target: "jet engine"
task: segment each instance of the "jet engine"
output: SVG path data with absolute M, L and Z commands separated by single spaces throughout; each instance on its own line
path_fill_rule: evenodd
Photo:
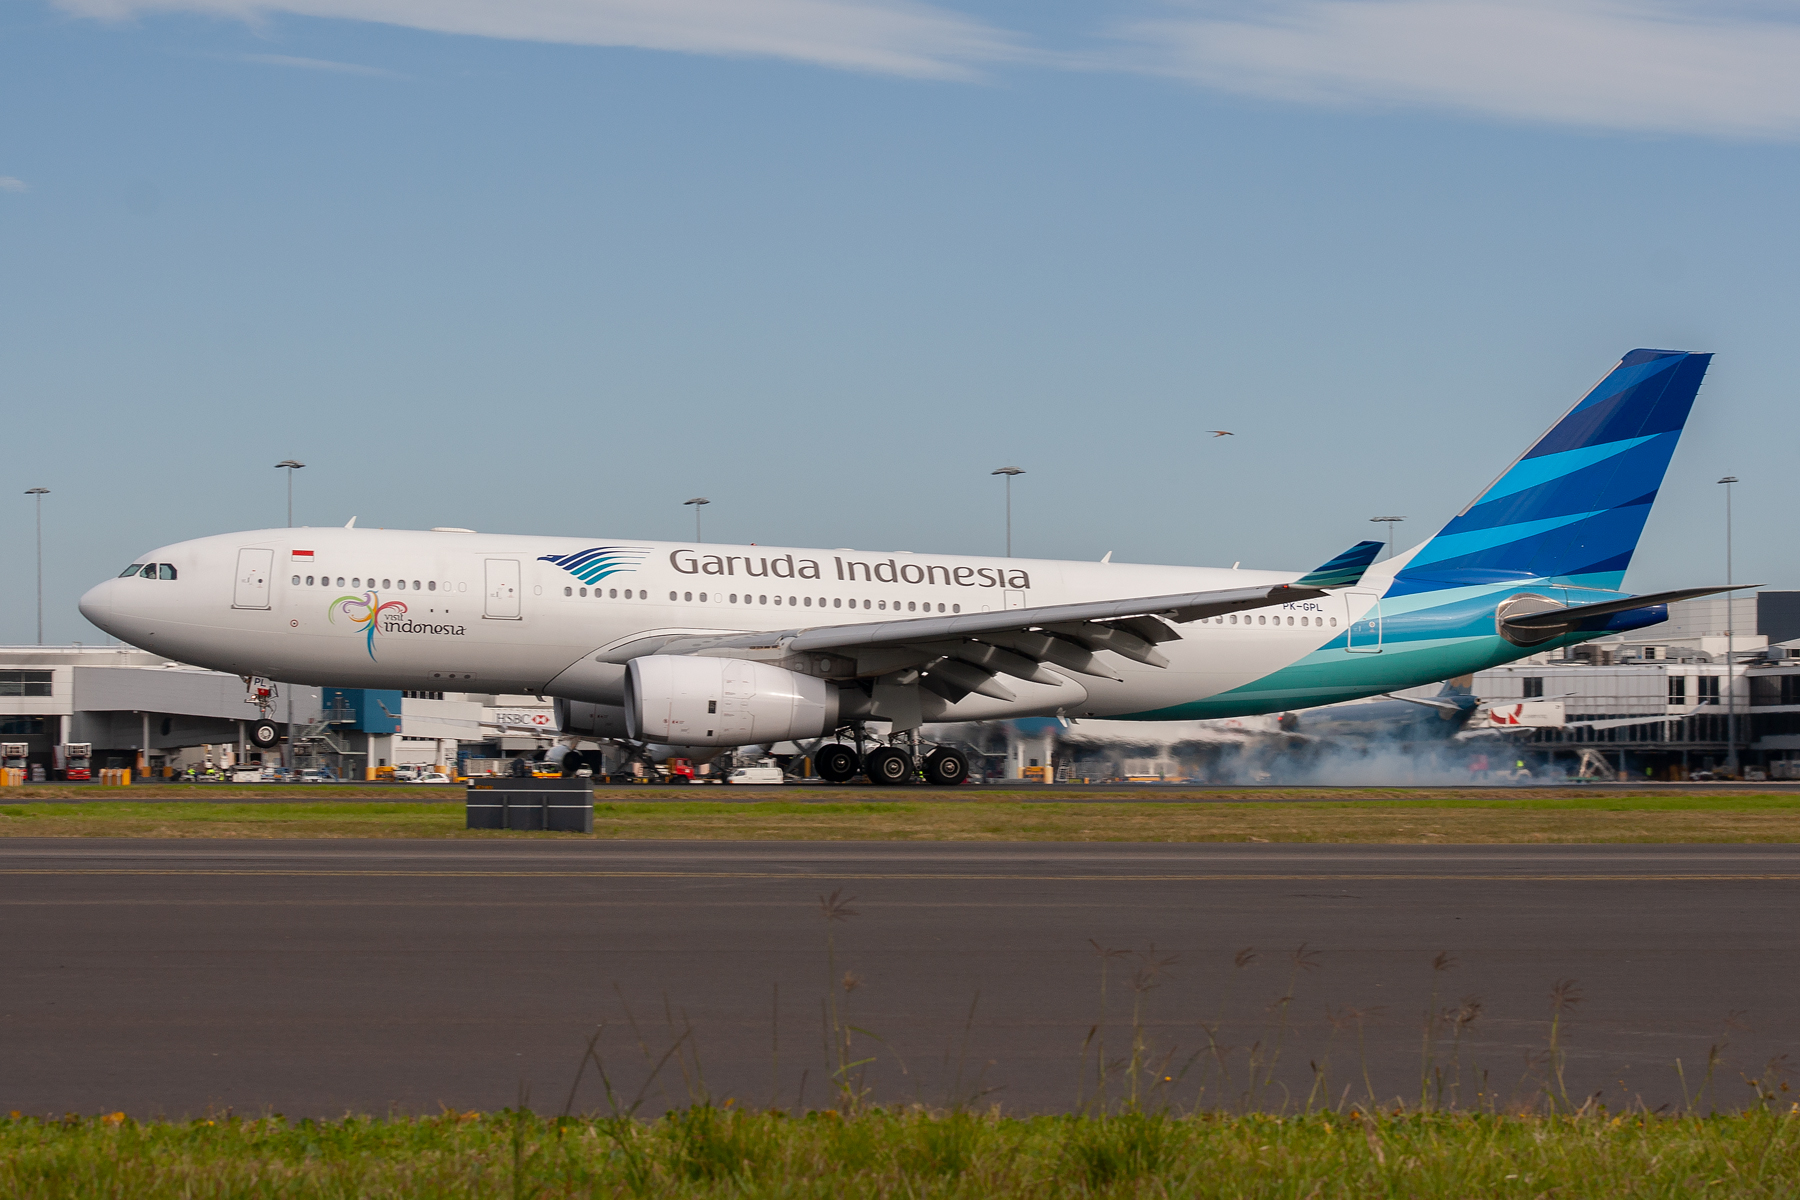
M 554 701 L 558 729 L 568 734 L 584 734 L 598 738 L 621 739 L 628 736 L 624 709 L 618 706 L 575 701 L 558 697 Z
M 831 683 L 770 665 L 743 659 L 658 655 L 631 659 L 625 680 L 625 716 L 630 738 L 659 743 L 723 747 L 818 737 L 837 728 L 839 695 Z

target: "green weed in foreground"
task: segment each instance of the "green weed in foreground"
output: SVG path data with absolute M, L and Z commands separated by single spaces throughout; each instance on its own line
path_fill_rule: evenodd
M 280 1118 L 141 1124 L 122 1117 L 0 1121 L 0 1192 L 12 1197 L 281 1197 L 868 1196 L 1008 1197 L 1130 1195 L 1198 1197 L 1793 1196 L 1800 1193 L 1800 1109 L 1706 1117 L 1334 1113 L 1289 1117 L 1152 1116 L 1010 1118 L 990 1114 L 869 1111 L 859 1115 L 748 1113 L 729 1107 L 692 1109 L 651 1122 L 589 1117 L 545 1120 L 525 1112 L 291 1123 Z

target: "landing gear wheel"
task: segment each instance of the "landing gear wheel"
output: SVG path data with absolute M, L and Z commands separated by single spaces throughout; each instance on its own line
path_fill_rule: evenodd
M 959 752 L 946 748 L 938 748 L 927 755 L 923 764 L 923 772 L 927 782 L 934 786 L 957 786 L 965 782 L 969 774 L 969 768 L 966 758 Z
M 850 747 L 839 744 L 830 744 L 819 748 L 813 757 L 814 768 L 821 779 L 831 783 L 845 783 L 855 777 L 862 765 L 856 754 Z
M 279 727 L 276 723 L 269 721 L 256 721 L 249 726 L 249 736 L 252 743 L 260 748 L 266 749 L 274 746 L 280 741 L 281 735 Z
M 913 773 L 914 765 L 910 756 L 897 748 L 885 746 L 871 751 L 864 759 L 864 772 L 870 783 L 878 785 L 889 786 L 905 783 Z

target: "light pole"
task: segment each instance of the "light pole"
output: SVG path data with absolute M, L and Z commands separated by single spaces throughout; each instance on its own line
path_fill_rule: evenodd
M 287 473 L 287 527 L 293 527 L 293 471 L 302 468 L 307 464 L 291 459 L 287 459 L 274 465 L 278 469 L 285 469 Z
M 696 543 L 703 543 L 701 520 L 702 507 L 710 503 L 709 499 L 702 497 L 695 497 L 683 502 L 685 506 L 694 506 L 696 525 Z
M 42 535 L 41 512 L 42 496 L 49 494 L 50 489 L 42 487 L 32 487 L 23 494 L 34 497 L 35 505 L 36 545 L 36 594 L 37 616 L 36 624 L 37 644 L 41 646 L 43 642 L 43 592 Z
M 1380 516 L 1368 519 L 1373 523 L 1383 523 L 1387 524 L 1388 540 L 1388 553 L 1387 558 L 1391 560 L 1393 553 L 1394 525 L 1405 520 L 1404 516 Z
M 1012 557 L 1011 536 L 1011 516 L 1010 487 L 1013 477 L 1027 473 L 1014 465 L 992 470 L 991 475 L 1005 476 L 1006 534 L 1006 557 Z
M 1736 598 L 1727 590 L 1725 601 L 1727 605 L 1726 621 L 1727 647 L 1727 691 L 1728 711 L 1726 771 L 1729 776 L 1738 775 L 1737 738 L 1735 703 L 1734 604 Z M 1735 476 L 1727 475 L 1716 482 L 1726 487 L 1726 530 L 1727 586 L 1733 582 L 1732 503 L 1732 485 L 1740 481 Z

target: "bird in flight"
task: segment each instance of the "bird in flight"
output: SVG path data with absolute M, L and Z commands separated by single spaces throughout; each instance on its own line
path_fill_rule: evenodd
M 1219 437 L 1236 436 L 1232 431 L 1218 430 L 1209 430 L 1205 432 L 1212 434 L 1215 438 Z

